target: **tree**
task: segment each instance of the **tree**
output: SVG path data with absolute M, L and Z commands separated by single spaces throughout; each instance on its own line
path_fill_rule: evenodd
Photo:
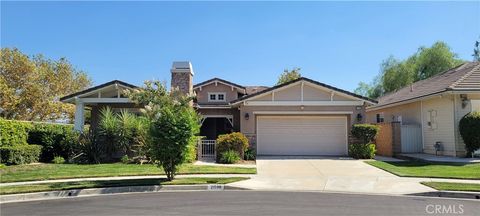
M 68 118 L 73 119 L 74 109 L 73 105 L 63 103 L 59 101 L 60 97 L 66 95 L 85 89 L 91 85 L 91 81 L 87 74 L 76 69 L 64 58 L 55 61 L 45 58 L 41 55 L 36 55 L 30 58 L 17 49 L 2 48 L 0 52 L 0 117 L 8 119 L 39 121 L 63 119 Z
M 420 47 L 415 53 L 404 60 L 399 60 L 391 56 L 382 62 L 380 69 L 380 74 L 374 79 L 373 83 L 369 85 L 365 85 L 365 83 L 359 83 L 358 92 L 366 94 L 365 96 L 376 98 L 390 92 L 396 91 L 417 81 L 426 79 L 463 63 L 464 61 L 458 58 L 457 54 L 453 53 L 446 43 L 440 41 L 435 43 L 430 47 Z
M 167 92 L 165 85 L 157 81 L 147 81 L 144 88 L 126 92 L 130 99 L 139 104 L 145 105 L 145 109 L 142 110 L 146 115 L 149 121 L 149 134 L 148 143 L 150 155 L 157 165 L 162 167 L 167 176 L 167 180 L 173 180 L 178 166 L 186 161 L 189 157 L 196 144 L 196 135 L 200 130 L 200 118 L 194 109 L 190 106 L 190 102 L 193 98 L 192 96 L 183 94 L 177 89 Z
M 475 41 L 474 50 L 474 52 L 472 56 L 475 58 L 472 60 L 479 62 L 480 62 L 480 41 Z
M 279 76 L 277 83 L 277 85 L 278 85 L 289 82 L 290 81 L 295 80 L 301 77 L 301 75 L 299 72 L 301 68 L 294 68 L 291 70 L 285 69 L 283 73 Z

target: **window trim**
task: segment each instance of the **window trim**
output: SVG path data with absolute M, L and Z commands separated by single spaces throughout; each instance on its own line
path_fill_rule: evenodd
M 376 123 L 384 123 L 385 121 L 384 113 L 382 112 L 380 113 L 376 113 Z
M 226 93 L 224 92 L 208 92 L 208 102 L 226 102 Z M 223 95 L 223 100 L 219 100 L 219 95 Z M 211 99 L 211 95 L 215 95 L 215 100 L 213 100 Z

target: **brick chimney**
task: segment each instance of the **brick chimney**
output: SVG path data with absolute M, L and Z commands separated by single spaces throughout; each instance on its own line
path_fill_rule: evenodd
M 193 93 L 193 75 L 194 75 L 192 66 L 190 62 L 188 61 L 179 61 L 177 62 L 173 62 L 171 70 L 171 87 L 174 88 L 179 88 L 180 91 L 185 94 L 192 95 Z

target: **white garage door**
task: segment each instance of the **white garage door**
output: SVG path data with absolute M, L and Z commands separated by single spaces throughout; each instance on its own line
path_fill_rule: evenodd
M 346 117 L 312 116 L 257 116 L 257 153 L 260 155 L 347 155 Z

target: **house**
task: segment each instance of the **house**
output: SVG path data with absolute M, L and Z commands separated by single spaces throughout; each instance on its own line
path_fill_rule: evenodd
M 459 130 L 459 122 L 462 117 L 473 110 L 480 111 L 480 62 L 468 62 L 427 79 L 416 82 L 397 91 L 378 98 L 378 103 L 368 107 L 366 110 L 367 114 L 366 119 L 368 123 L 389 124 L 393 122 L 399 131 L 395 132 L 393 136 L 400 140 L 394 141 L 393 148 L 394 154 L 399 153 L 420 153 L 437 154 L 460 157 L 465 156 L 465 145 L 461 137 Z
M 196 99 L 193 105 L 202 117 L 201 135 L 208 140 L 215 140 L 219 135 L 235 131 L 243 132 L 249 139 L 252 147 L 256 148 L 259 155 L 346 155 L 348 151 L 349 133 L 352 124 L 365 122 L 365 110 L 367 106 L 375 105 L 376 101 L 323 83 L 306 78 L 300 78 L 290 82 L 272 87 L 256 86 L 245 86 L 219 78 L 215 78 L 193 85 L 194 72 L 190 62 L 174 62 L 171 71 L 171 86 L 179 88 L 182 92 L 189 94 L 196 93 Z M 60 101 L 76 104 L 75 128 L 80 131 L 84 123 L 84 109 L 91 109 L 91 124 L 93 128 L 97 124 L 99 111 L 103 107 L 108 106 L 115 110 L 127 108 L 135 111 L 139 108 L 121 93 L 126 89 L 132 89 L 138 87 L 121 81 L 116 80 L 63 97 Z

